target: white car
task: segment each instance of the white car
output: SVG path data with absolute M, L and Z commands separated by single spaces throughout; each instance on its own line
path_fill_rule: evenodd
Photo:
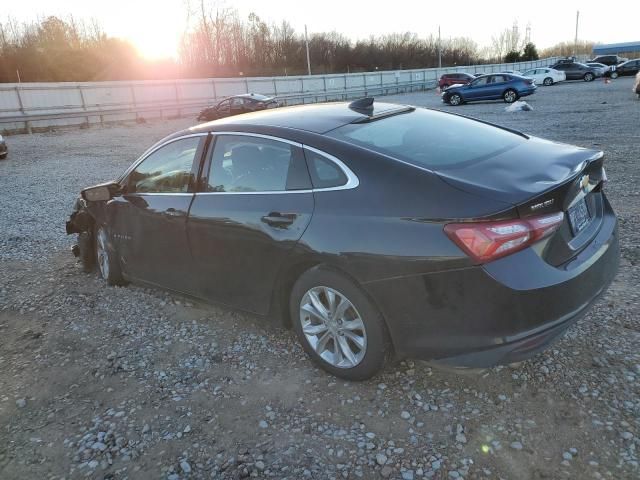
M 555 83 L 567 80 L 565 72 L 545 67 L 540 67 L 523 72 L 522 75 L 529 78 L 533 78 L 536 84 L 541 84 L 547 86 L 553 85 Z

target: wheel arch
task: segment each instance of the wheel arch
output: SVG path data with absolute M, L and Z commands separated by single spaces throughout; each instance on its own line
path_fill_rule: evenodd
M 308 258 L 297 262 L 293 262 L 283 268 L 278 277 L 272 296 L 270 312 L 270 317 L 276 321 L 283 327 L 287 329 L 292 329 L 292 320 L 289 310 L 289 303 L 291 291 L 296 281 L 305 273 L 314 268 L 325 268 L 331 270 L 344 276 L 354 283 L 372 303 L 376 308 L 382 319 L 389 338 L 391 341 L 392 352 L 396 351 L 394 338 L 393 334 L 383 310 L 376 300 L 357 278 L 346 269 L 326 259 L 320 258 Z

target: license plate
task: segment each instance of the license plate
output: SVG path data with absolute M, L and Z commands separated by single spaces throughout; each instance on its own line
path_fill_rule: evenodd
M 591 219 L 586 203 L 586 201 L 583 197 L 579 202 L 568 209 L 569 222 L 574 236 L 580 232 L 587 226 Z

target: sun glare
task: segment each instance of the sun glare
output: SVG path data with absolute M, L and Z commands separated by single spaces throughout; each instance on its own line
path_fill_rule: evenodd
M 170 58 L 177 59 L 178 43 L 178 37 L 172 33 L 174 32 L 156 31 L 149 30 L 138 36 L 130 40 L 143 58 L 151 60 L 156 60 Z

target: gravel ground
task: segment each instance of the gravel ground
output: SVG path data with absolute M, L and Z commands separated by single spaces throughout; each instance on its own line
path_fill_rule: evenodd
M 239 313 L 134 285 L 124 288 L 107 287 L 92 275 L 84 274 L 68 250 L 71 240 L 64 235 L 64 222 L 79 188 L 113 178 L 153 141 L 190 123 L 184 120 L 9 137 L 10 158 L 0 163 L 0 452 L 0 479 L 48 478 L 161 479 L 266 477 L 295 479 L 354 478 L 450 479 L 639 478 L 640 418 L 640 192 L 638 134 L 640 103 L 632 98 L 630 79 L 618 79 L 608 86 L 601 82 L 566 84 L 543 88 L 526 100 L 535 110 L 506 114 L 500 101 L 446 109 L 501 123 L 541 136 L 602 149 L 607 153 L 608 194 L 619 216 L 622 247 L 621 271 L 611 288 L 590 313 L 546 352 L 522 364 L 479 371 L 448 371 L 420 362 L 397 362 L 372 381 L 346 384 L 313 367 L 298 346 L 292 333 Z M 394 101 L 441 108 L 438 95 L 430 92 L 390 97 Z

